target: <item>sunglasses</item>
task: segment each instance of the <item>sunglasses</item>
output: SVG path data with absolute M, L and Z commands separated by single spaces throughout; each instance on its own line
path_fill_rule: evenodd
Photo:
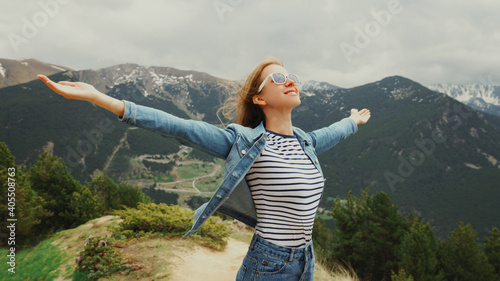
M 282 73 L 272 73 L 268 75 L 261 84 L 259 88 L 257 93 L 260 93 L 265 85 L 269 78 L 273 78 L 272 79 L 275 84 L 284 84 L 288 78 L 296 84 L 299 84 L 299 80 L 297 75 L 291 73 L 287 75 Z

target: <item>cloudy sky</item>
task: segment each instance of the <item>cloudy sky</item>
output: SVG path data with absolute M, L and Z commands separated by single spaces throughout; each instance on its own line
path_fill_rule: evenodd
M 272 55 L 281 59 L 289 72 L 297 73 L 303 81 L 310 80 L 325 81 L 341 87 L 352 87 L 379 80 L 390 75 L 402 75 L 423 84 L 444 83 L 500 83 L 500 0 L 455 1 L 369 0 L 363 1 L 319 0 L 315 1 L 305 0 L 246 1 L 242 0 L 191 0 L 180 1 L 166 0 L 117 0 L 95 1 L 70 0 L 3 1 L 0 13 L 0 57 L 10 59 L 31 58 L 76 69 L 97 69 L 123 63 L 174 67 L 180 69 L 201 71 L 227 79 L 243 79 L 266 56 Z

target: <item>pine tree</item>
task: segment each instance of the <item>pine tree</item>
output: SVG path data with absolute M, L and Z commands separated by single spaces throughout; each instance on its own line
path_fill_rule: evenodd
M 461 221 L 456 229 L 449 234 L 448 240 L 443 242 L 441 248 L 439 256 L 447 280 L 460 280 L 489 281 L 496 280 L 495 277 L 493 266 L 488 263 L 488 260 L 485 254 L 481 249 L 477 241 L 478 235 L 476 231 L 474 231 L 471 225 L 464 225 Z
M 333 246 L 334 238 L 332 229 L 328 228 L 325 223 L 320 217 L 316 217 L 314 224 L 312 236 L 313 240 L 315 253 L 316 255 L 316 259 L 324 264 L 333 264 L 336 262 L 332 258 Z
M 497 275 L 497 279 L 500 280 L 500 231 L 498 228 L 494 227 L 490 232 L 490 236 L 485 239 L 484 247 L 485 253 L 487 257 L 489 262 L 494 268 L 495 274 Z
M 95 177 L 91 182 L 87 184 L 88 189 L 100 200 L 103 214 L 107 214 L 114 210 L 118 210 L 124 207 L 134 208 L 137 207 L 138 203 L 150 203 L 150 198 L 143 193 L 138 187 L 122 183 L 118 184 L 110 177 L 105 173 Z
M 91 182 L 87 184 L 88 189 L 91 190 L 94 195 L 99 197 L 101 203 L 103 214 L 106 214 L 113 210 L 119 209 L 119 187 L 117 183 L 111 178 L 106 174 L 102 174 L 93 178 Z
M 97 217 L 101 214 L 100 204 L 87 189 L 74 179 L 68 171 L 66 165 L 61 158 L 51 155 L 47 150 L 39 155 L 37 162 L 29 170 L 31 184 L 33 189 L 46 201 L 46 208 L 53 213 L 50 218 L 41 222 L 40 227 L 40 231 L 44 233 L 50 233 L 57 230 L 75 227 L 86 222 L 90 219 Z
M 392 272 L 398 272 L 398 261 L 395 251 L 408 227 L 407 223 L 403 217 L 398 211 L 396 206 L 392 204 L 387 194 L 380 192 L 371 197 L 368 188 L 362 192 L 362 197 L 358 199 L 351 194 L 344 204 L 339 197 L 334 204 L 333 215 L 337 222 L 338 229 L 335 232 L 335 241 L 334 250 L 332 254 L 335 260 L 343 262 L 347 267 L 349 263 L 362 280 L 390 280 Z
M 0 219 L 5 222 L 8 218 L 17 219 L 16 228 L 16 238 L 15 245 L 10 245 L 21 249 L 36 243 L 39 239 L 37 231 L 34 231 L 44 219 L 52 214 L 45 208 L 45 201 L 32 190 L 25 167 L 16 167 L 15 160 L 5 143 L 0 142 L 0 186 L 5 187 L 5 191 L 0 193 L 0 200 L 5 203 L 0 205 Z M 7 243 L 7 241 L 0 241 L 0 245 L 6 246 L 1 243 Z M 0 233 L 7 230 L 3 228 Z
M 409 276 L 407 273 L 404 269 L 400 269 L 400 270 L 397 274 L 393 272 L 391 275 L 391 281 L 413 281 L 415 280 L 411 274 Z
M 416 280 L 423 281 L 436 281 L 443 280 L 444 276 L 444 272 L 440 271 L 439 262 L 436 255 L 439 245 L 429 224 L 428 223 L 424 224 L 420 217 L 412 219 L 410 228 L 404 236 L 398 249 L 398 255 L 400 260 L 398 268 L 403 269 Z

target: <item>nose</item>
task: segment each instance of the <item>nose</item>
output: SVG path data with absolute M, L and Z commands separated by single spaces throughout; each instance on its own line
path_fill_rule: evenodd
M 288 77 L 286 77 L 285 86 L 290 86 L 295 85 L 295 82 Z

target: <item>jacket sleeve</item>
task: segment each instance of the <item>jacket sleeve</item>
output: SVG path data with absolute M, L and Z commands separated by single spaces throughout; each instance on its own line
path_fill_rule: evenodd
M 125 100 L 125 111 L 123 116 L 119 117 L 120 121 L 155 132 L 168 137 L 172 137 L 196 146 L 209 153 L 217 157 L 225 159 L 227 156 L 236 138 L 236 133 L 231 129 L 222 129 L 202 121 L 183 119 L 162 111 L 148 107 L 139 105 Z
M 319 129 L 309 133 L 312 139 L 313 145 L 317 154 L 323 153 L 334 146 L 342 140 L 346 138 L 357 131 L 358 127 L 354 120 L 347 118 L 342 119 L 342 120 L 332 124 L 330 126 Z

